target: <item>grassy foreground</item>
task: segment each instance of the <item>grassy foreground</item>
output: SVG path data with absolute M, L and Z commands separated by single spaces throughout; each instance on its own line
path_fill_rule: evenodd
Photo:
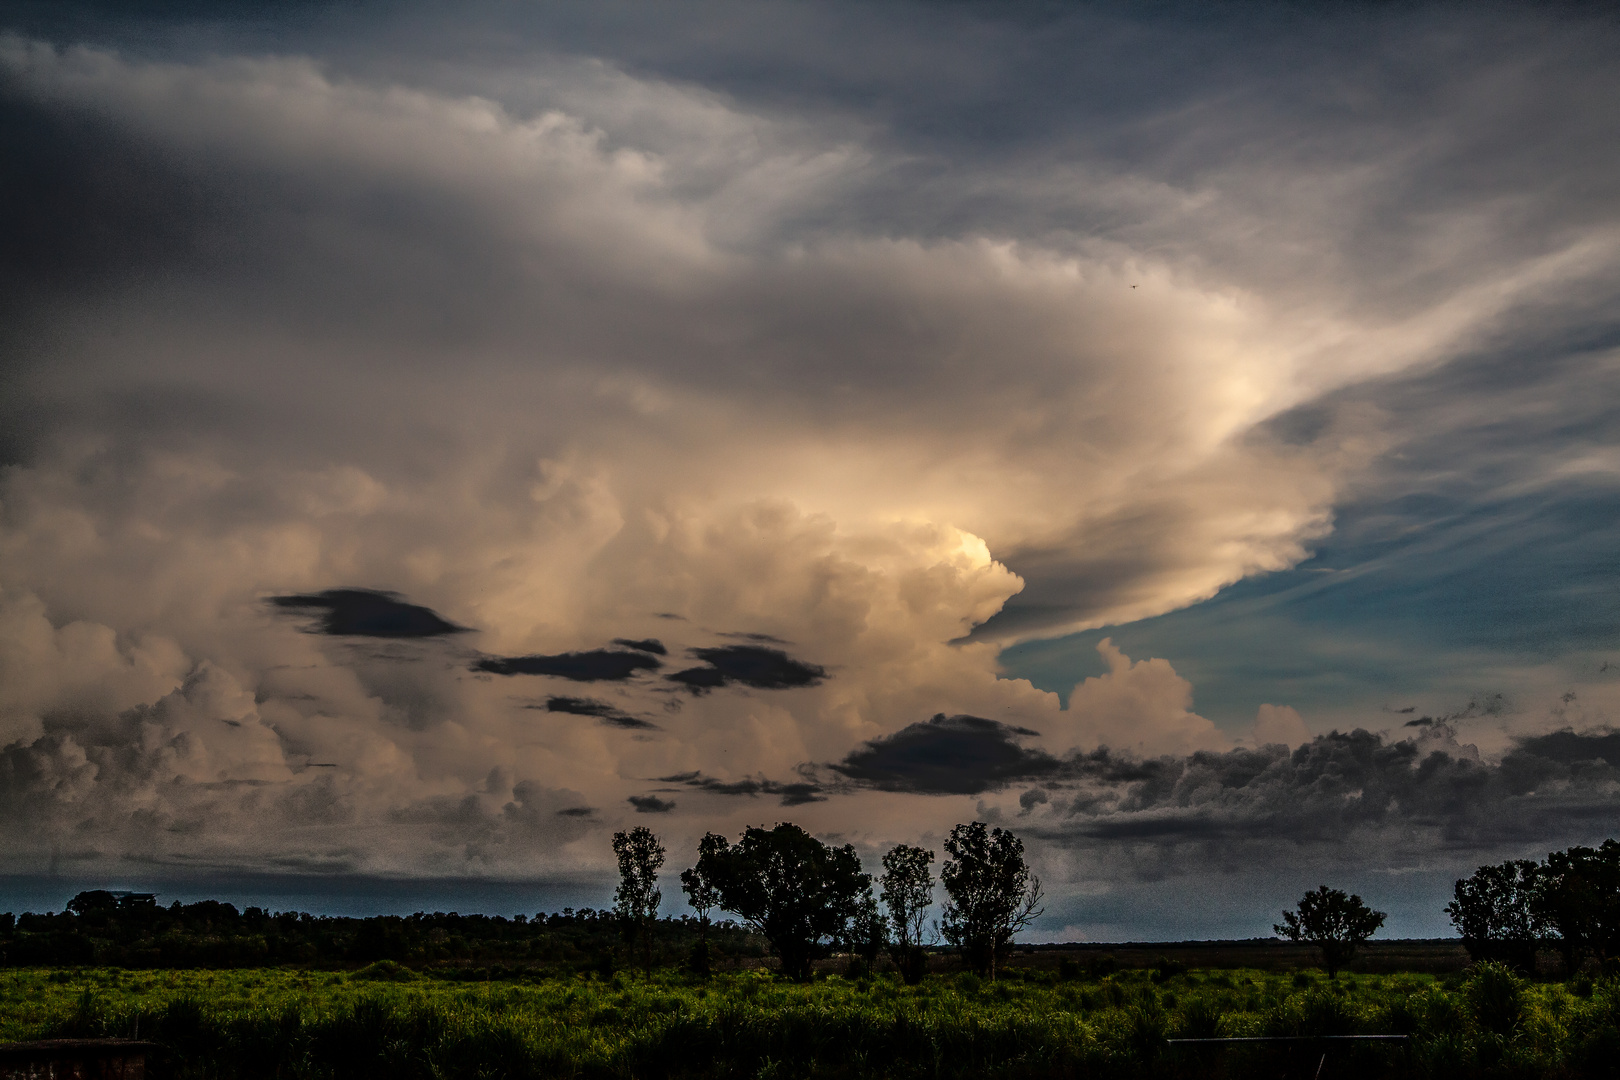
M 1620 983 L 1524 983 L 1493 967 L 1466 979 L 1411 975 L 1341 975 L 1337 980 L 1249 971 L 1193 971 L 1154 981 L 1145 970 L 1062 983 L 1046 972 L 988 984 L 970 975 L 933 976 L 912 989 L 887 976 L 792 984 L 759 972 L 722 975 L 703 983 L 673 974 L 474 984 L 433 980 L 386 963 L 359 972 L 46 970 L 0 970 L 0 1040 L 65 1035 L 138 1035 L 169 1047 L 154 1065 L 154 1077 L 386 1077 L 390 1080 L 492 1077 L 786 1077 L 1309 1076 L 1353 1076 L 1582 1076 L 1620 1073 Z M 1198 1051 L 1166 1045 L 1165 1037 L 1351 1034 L 1411 1034 L 1411 1044 L 1335 1044 L 1323 1065 L 1320 1046 L 1270 1046 Z

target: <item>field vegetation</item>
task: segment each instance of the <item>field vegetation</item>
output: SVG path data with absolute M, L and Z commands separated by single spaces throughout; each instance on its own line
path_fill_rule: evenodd
M 670 972 L 492 980 L 479 983 L 433 978 L 386 960 L 349 973 L 266 969 L 238 971 L 18 970 L 0 972 L 0 1037 L 135 1036 L 164 1044 L 152 1065 L 154 1077 L 284 1078 L 669 1077 L 1008 1077 L 1355 1076 L 1610 1076 L 1620 1064 L 1620 983 L 1581 976 L 1569 982 L 1526 982 L 1504 965 L 1485 963 L 1453 976 L 1278 973 L 1247 970 L 1136 969 L 1095 976 L 1072 964 L 1059 971 L 1010 968 L 994 983 L 971 973 L 931 974 L 910 986 L 896 973 L 789 980 L 761 970 L 699 978 Z M 1410 1042 L 1240 1044 L 1217 1049 L 1173 1044 L 1176 1037 L 1410 1034 Z
M 1014 936 L 1040 914 L 1042 891 L 1012 833 L 977 822 L 952 829 L 939 879 L 946 895 L 938 924 L 927 924 L 933 852 L 902 846 L 888 852 L 875 882 L 852 847 L 832 848 L 791 823 L 746 831 L 736 844 L 711 833 L 679 881 L 697 917 L 659 918 L 662 842 L 644 827 L 614 836 L 621 878 L 612 909 L 510 918 L 420 913 L 409 918 L 325 919 L 210 903 L 161 907 L 149 894 L 80 893 L 63 912 L 0 919 L 0 1039 L 119 1037 L 155 1040 L 152 1076 L 228 1080 L 451 1080 L 455 1078 L 896 1078 L 902 1080 L 1050 1077 L 1576 1077 L 1620 1075 L 1620 843 L 1553 853 L 1546 863 L 1505 863 L 1458 882 L 1451 914 L 1460 942 L 1408 948 L 1443 960 L 1424 972 L 1376 961 L 1370 939 L 1386 918 L 1355 896 L 1322 885 L 1281 916 L 1278 948 L 1191 946 L 1142 966 L 1104 954 L 1015 947 Z M 1282 952 L 1326 971 L 1279 970 Z M 1542 970 L 1539 957 L 1556 953 L 1558 978 Z M 711 922 L 713 909 L 740 920 Z

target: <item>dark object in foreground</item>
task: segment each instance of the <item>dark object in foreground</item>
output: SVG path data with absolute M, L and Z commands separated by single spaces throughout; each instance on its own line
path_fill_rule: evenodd
M 145 1058 L 159 1047 L 154 1043 L 120 1039 L 52 1039 L 0 1044 L 0 1080 L 145 1080 Z
M 1290 1055 L 1301 1045 L 1309 1046 L 1312 1056 L 1319 1048 L 1322 1052 L 1315 1071 L 1315 1077 L 1319 1080 L 1326 1065 L 1330 1048 L 1327 1044 L 1338 1043 L 1410 1043 L 1410 1035 L 1307 1035 L 1303 1036 L 1259 1036 L 1212 1038 L 1181 1038 L 1164 1040 L 1168 1045 L 1206 1049 L 1220 1049 L 1230 1046 L 1258 1044 L 1282 1045 Z

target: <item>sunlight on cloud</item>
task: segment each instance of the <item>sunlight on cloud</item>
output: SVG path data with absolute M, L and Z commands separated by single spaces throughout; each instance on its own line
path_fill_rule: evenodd
M 427 874 L 543 874 L 601 867 L 603 834 L 639 813 L 656 814 L 673 843 L 787 811 L 869 844 L 927 834 L 945 814 L 1023 817 L 1061 848 L 1109 813 L 1175 821 L 1185 808 L 1131 785 L 1171 777 L 1184 801 L 1242 823 L 1309 783 L 1310 753 L 1332 763 L 1360 749 L 1316 740 L 1295 708 L 1263 704 L 1243 746 L 1194 710 L 1193 685 L 1166 659 L 1097 646 L 1108 672 L 1078 682 L 1067 704 L 998 667 L 1005 643 L 1158 616 L 1303 559 L 1332 530 L 1336 505 L 1399 438 L 1376 401 L 1352 402 L 1293 432 L 1287 412 L 1368 381 L 1432 369 L 1616 265 L 1617 234 L 1598 229 L 1460 272 L 1415 299 L 1390 300 L 1333 258 L 1280 284 L 1254 268 L 1351 246 L 1358 207 L 1401 170 L 1401 151 L 1334 177 L 1268 160 L 1177 182 L 1104 164 L 1001 164 L 1000 186 L 975 173 L 941 195 L 939 222 L 908 229 L 875 194 L 916 163 L 874 127 L 771 109 L 591 60 L 555 56 L 524 77 L 488 75 L 476 94 L 359 75 L 298 55 L 154 61 L 0 37 L 6 106 L 41 118 L 34 137 L 82 170 L 127 178 L 55 217 L 67 284 L 38 307 L 23 373 L 47 425 L 0 478 L 0 710 L 11 821 L 0 858 L 29 868 L 57 858 Z M 956 224 L 948 203 L 1002 191 L 1132 223 L 1108 234 Z M 85 222 L 112 222 L 105 269 L 71 262 Z M 1446 223 L 1412 240 L 1432 266 L 1463 242 Z M 1231 803 L 1214 774 L 1254 766 L 1268 779 Z M 1566 470 L 1606 471 L 1609 458 L 1589 453 Z M 829 211 L 872 202 L 868 219 Z

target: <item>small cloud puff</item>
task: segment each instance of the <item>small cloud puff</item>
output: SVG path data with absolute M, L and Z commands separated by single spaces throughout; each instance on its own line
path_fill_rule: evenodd
M 1262 704 L 1258 709 L 1256 718 L 1248 741 L 1255 746 L 1278 744 L 1292 748 L 1307 742 L 1311 739 L 1310 733 L 1298 711 L 1291 707 Z
M 1047 742 L 1059 751 L 1103 746 L 1140 755 L 1184 754 L 1199 750 L 1224 750 L 1232 743 L 1210 720 L 1192 712 L 1192 683 L 1176 674 L 1169 661 L 1156 658 L 1134 662 L 1106 637 L 1096 647 L 1110 668 L 1105 675 L 1085 679 L 1073 689 L 1063 723 L 1054 726 Z

